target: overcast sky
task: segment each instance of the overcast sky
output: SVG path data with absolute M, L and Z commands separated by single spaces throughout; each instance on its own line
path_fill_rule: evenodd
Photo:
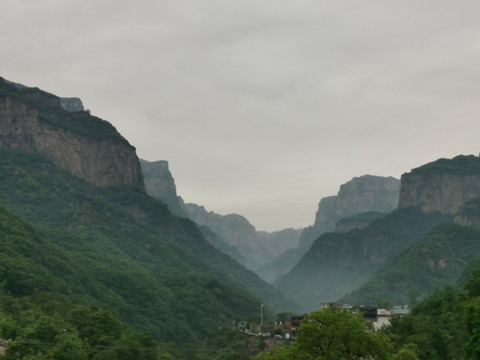
M 336 194 L 341 184 L 364 174 L 398 177 L 427 162 L 460 154 L 478 154 L 480 147 L 480 1 L 422 0 L 330 0 L 20 0 L 0 0 L 0 77 L 64 96 L 78 96 L 93 114 L 111 122 L 136 148 L 139 157 L 149 161 L 168 160 L 180 196 L 219 214 L 236 213 L 243 215 L 259 230 L 278 230 L 289 227 L 304 227 L 312 224 L 319 200 L 323 197 Z

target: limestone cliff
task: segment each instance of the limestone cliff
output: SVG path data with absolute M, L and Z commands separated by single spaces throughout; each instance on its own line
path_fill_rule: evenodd
M 130 185 L 145 189 L 139 161 L 134 148 L 108 122 L 92 116 L 86 112 L 80 112 L 70 113 L 62 108 L 58 97 L 35 88 L 19 88 L 0 78 L 0 149 L 16 149 L 24 151 L 38 151 L 44 153 L 55 163 L 60 167 L 98 186 Z
M 461 155 L 451 159 L 441 159 L 412 170 L 410 173 L 403 174 L 401 178 L 401 187 L 399 201 L 399 207 L 416 206 L 420 207 L 424 212 L 437 211 L 449 214 L 456 214 L 459 209 L 469 201 L 480 198 L 480 158 L 472 155 L 468 156 Z
M 397 207 L 400 185 L 400 181 L 392 177 L 385 177 L 369 175 L 356 177 L 346 183 L 341 185 L 337 195 L 322 198 L 320 202 L 313 226 L 305 229 L 301 236 L 301 242 L 300 246 L 306 250 L 310 247 L 314 240 L 324 233 L 334 231 L 336 224 L 340 219 L 371 211 L 383 213 L 389 212 Z
M 187 215 L 183 209 L 179 197 L 178 198 L 175 181 L 169 169 L 168 161 L 162 160 L 151 162 L 141 159 L 140 160 L 146 188 L 148 194 L 159 199 L 168 205 L 169 209 L 175 214 L 183 217 L 187 217 Z
M 337 195 L 321 198 L 315 218 L 314 225 L 305 228 L 301 233 L 298 247 L 288 251 L 274 259 L 268 264 L 259 270 L 260 275 L 269 282 L 276 282 L 282 276 L 292 269 L 309 249 L 314 241 L 324 233 L 336 231 L 336 225 L 339 220 L 368 212 L 385 213 L 393 210 L 397 206 L 400 182 L 396 178 L 367 175 L 356 177 L 341 186 Z M 338 231 L 344 231 L 363 228 L 373 221 L 374 217 L 362 216 L 341 224 Z

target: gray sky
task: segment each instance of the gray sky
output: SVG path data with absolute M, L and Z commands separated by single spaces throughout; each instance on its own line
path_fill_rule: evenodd
M 350 0 L 136 0 L 0 0 L 0 76 L 30 86 L 36 86 L 61 96 L 78 96 L 93 114 L 111 122 L 137 149 L 138 156 L 149 161 L 168 160 L 180 195 L 188 202 L 194 202 L 220 214 L 237 213 L 245 216 L 260 231 L 312 225 L 320 198 L 338 193 L 339 185 L 364 174 L 398 177 L 414 168 L 437 158 L 479 153 L 480 113 L 480 2 L 440 0 Z

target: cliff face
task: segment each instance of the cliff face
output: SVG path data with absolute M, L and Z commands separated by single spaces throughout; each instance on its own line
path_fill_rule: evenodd
M 399 207 L 414 206 L 420 206 L 424 212 L 433 211 L 440 211 L 445 213 L 454 214 L 468 201 L 480 197 L 480 175 L 470 175 L 466 176 L 450 174 L 433 174 L 429 175 L 419 174 L 404 174 L 401 179 L 402 184 L 399 201 Z
M 371 211 L 383 213 L 393 211 L 397 206 L 400 187 L 400 181 L 392 177 L 386 177 L 367 175 L 356 177 L 341 186 L 337 195 L 323 198 L 321 199 L 315 219 L 314 225 L 304 230 L 301 236 L 301 247 L 306 250 L 310 247 L 314 240 L 324 233 L 334 231 L 337 221 L 344 218 Z
M 183 209 L 177 193 L 175 181 L 169 169 L 168 161 L 162 160 L 151 162 L 140 159 L 143 174 L 147 193 L 152 196 L 161 200 L 168 205 L 169 209 L 175 214 L 180 216 L 187 217 L 187 215 Z
M 459 209 L 468 202 L 475 199 L 480 198 L 480 158 L 472 156 L 459 156 L 449 160 L 445 159 L 441 159 L 413 170 L 409 173 L 403 174 L 401 178 L 401 187 L 399 201 L 399 207 L 414 206 L 419 206 L 424 212 L 439 211 L 448 214 L 456 214 Z
M 60 107 L 60 99 L 53 95 L 36 90 L 31 92 L 24 93 L 20 90 L 10 86 L 0 79 L 0 106 L 0 149 L 16 149 L 24 151 L 38 151 L 46 154 L 60 167 L 83 179 L 95 185 L 102 186 L 130 185 L 145 189 L 139 161 L 134 148 L 126 140 L 121 137 L 111 125 L 86 113 L 77 113 L 75 117 Z M 106 135 L 100 132 L 91 136 L 87 133 L 76 129 L 82 129 L 82 121 L 97 125 Z

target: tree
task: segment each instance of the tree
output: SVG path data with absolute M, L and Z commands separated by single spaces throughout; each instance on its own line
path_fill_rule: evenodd
M 332 307 L 327 309 L 312 313 L 303 320 L 299 328 L 297 335 L 297 344 L 298 350 L 312 356 L 317 359 L 334 360 L 351 360 L 367 358 L 378 359 L 386 359 L 391 348 L 388 338 L 382 333 L 372 333 L 368 322 L 360 315 Z

